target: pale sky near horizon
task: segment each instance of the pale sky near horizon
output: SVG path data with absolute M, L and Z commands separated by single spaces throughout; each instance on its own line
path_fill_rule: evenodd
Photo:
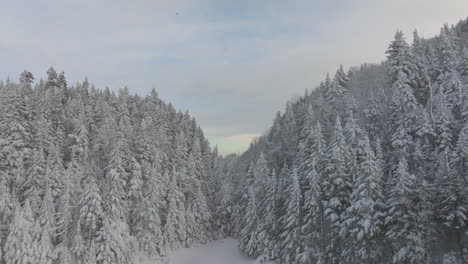
M 131 92 L 146 95 L 154 86 L 165 102 L 172 102 L 176 108 L 189 111 L 196 118 L 213 145 L 217 144 L 222 154 L 245 151 L 252 139 L 268 130 L 276 111 L 282 110 L 287 100 L 303 94 L 306 89 L 314 88 L 328 72 L 333 73 L 341 63 L 347 68 L 366 62 L 381 62 L 385 57 L 385 51 L 397 28 L 402 29 L 411 42 L 411 33 L 416 27 L 422 37 L 433 37 L 445 23 L 453 24 L 468 17 L 468 0 L 462 0 L 392 0 L 333 0 L 329 1 L 305 0 L 257 0 L 233 0 L 115 1 L 19 0 L 15 1 L 3 1 L 0 11 L 0 79 L 15 78 L 25 69 L 32 71 L 37 78 L 44 78 L 46 70 L 52 65 L 57 71 L 65 71 L 70 85 L 86 77 L 98 88 L 110 87 L 113 91 L 128 85 Z

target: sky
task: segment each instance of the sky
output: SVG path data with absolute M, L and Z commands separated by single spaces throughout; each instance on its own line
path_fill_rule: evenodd
M 188 109 L 196 118 L 212 145 L 217 145 L 222 154 L 239 153 L 247 149 L 252 139 L 264 133 L 270 126 L 276 112 L 282 110 L 286 102 L 303 94 L 306 89 L 312 89 L 329 73 L 334 73 L 341 63 L 346 68 L 366 62 L 381 62 L 385 57 L 384 53 L 396 30 L 402 29 L 411 41 L 411 33 L 416 28 L 423 37 L 431 37 L 438 33 L 444 23 L 454 24 L 468 17 L 468 0 L 332 0 L 328 1 L 308 0 L 140 0 L 114 1 L 27 0 L 9 1 L 1 0 L 0 12 L 0 79 L 17 78 L 24 69 L 29 69 L 37 78 L 45 78 L 47 69 L 52 66 L 58 71 L 64 71 L 69 83 L 73 84 L 86 78 L 97 87 L 116 90 L 128 85 L 130 92 L 145 95 L 154 87 L 163 100 L 182 110 Z

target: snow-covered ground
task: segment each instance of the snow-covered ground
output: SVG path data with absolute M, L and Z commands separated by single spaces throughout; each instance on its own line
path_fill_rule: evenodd
M 160 261 L 156 260 L 146 261 L 142 264 L 256 264 L 256 261 L 243 255 L 238 249 L 236 240 L 228 238 L 223 240 L 214 241 L 207 244 L 191 248 L 180 249 L 171 254 L 168 260 L 162 260 Z

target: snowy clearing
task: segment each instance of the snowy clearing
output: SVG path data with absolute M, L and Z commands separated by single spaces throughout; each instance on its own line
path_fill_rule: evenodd
M 163 261 L 157 260 L 146 261 L 141 264 L 256 264 L 258 262 L 241 254 L 238 248 L 238 243 L 235 239 L 227 238 L 229 239 L 220 240 L 208 243 L 205 245 L 201 245 L 196 247 L 180 249 L 171 254 L 168 260 Z

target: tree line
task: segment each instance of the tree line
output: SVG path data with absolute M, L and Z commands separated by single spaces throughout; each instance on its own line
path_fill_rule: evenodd
M 239 238 L 241 251 L 264 260 L 275 260 L 279 263 L 464 263 L 468 263 L 468 183 L 468 19 L 453 26 L 444 25 L 438 36 L 428 39 L 421 38 L 414 30 L 412 44 L 408 43 L 402 31 L 397 31 L 386 52 L 387 59 L 379 64 L 364 64 L 345 71 L 342 65 L 332 77 L 328 75 L 320 85 L 296 100 L 287 103 L 284 113 L 278 112 L 269 131 L 254 142 L 243 155 L 226 157 L 228 174 L 226 181 L 230 187 L 226 205 L 226 226 L 231 235 Z
M 73 86 L 68 85 L 64 74 L 50 68 L 47 72 L 47 78 L 34 83 L 34 75 L 27 70 L 22 73 L 17 84 L 10 80 L 0 83 L 0 226 L 0 263 L 12 264 L 25 263 L 90 263 L 136 263 L 137 252 L 144 252 L 149 255 L 165 255 L 167 251 L 212 239 L 218 228 L 212 212 L 217 205 L 214 198 L 219 187 L 215 175 L 220 166 L 220 158 L 216 148 L 212 149 L 195 119 L 186 112 L 177 111 L 173 106 L 162 101 L 154 89 L 146 96 L 130 95 L 127 88 L 121 89 L 116 94 L 108 89 L 98 90 L 86 80 Z

